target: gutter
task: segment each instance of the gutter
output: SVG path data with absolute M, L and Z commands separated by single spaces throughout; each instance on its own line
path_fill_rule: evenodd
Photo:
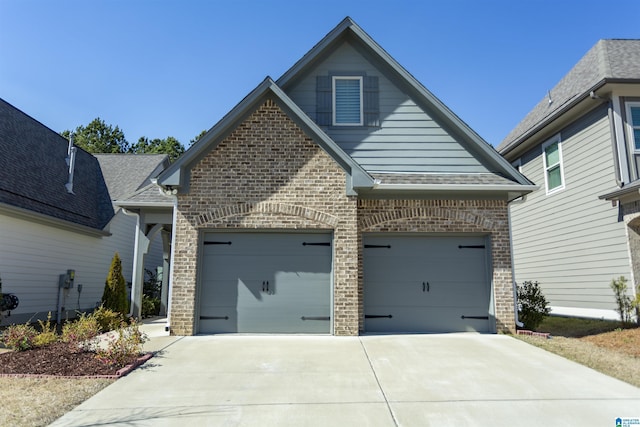
M 382 190 L 405 190 L 428 191 L 477 191 L 498 192 L 502 191 L 509 192 L 531 192 L 536 190 L 540 187 L 536 185 L 513 184 L 507 185 L 493 185 L 471 184 L 392 184 L 374 183 L 373 189 Z
M 518 308 L 517 289 L 517 284 L 515 280 L 515 262 L 513 244 L 511 213 L 508 207 L 507 213 L 509 236 L 510 252 L 511 262 L 512 280 L 514 300 L 514 317 L 516 326 L 520 328 L 524 328 L 524 323 L 519 320 Z M 526 201 L 527 195 L 525 195 L 519 200 L 510 202 L 511 205 L 516 204 L 522 204 Z

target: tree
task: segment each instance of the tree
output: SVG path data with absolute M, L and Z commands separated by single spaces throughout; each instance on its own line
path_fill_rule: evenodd
M 129 144 L 120 128 L 116 126 L 107 125 L 103 120 L 98 117 L 89 123 L 86 127 L 81 125 L 74 130 L 74 143 L 86 151 L 93 153 L 126 153 L 129 149 Z M 60 134 L 67 139 L 69 138 L 71 131 L 65 130 Z
M 128 151 L 129 153 L 140 154 L 167 154 L 172 162 L 176 160 L 185 151 L 185 147 L 174 137 L 170 136 L 164 139 L 155 138 L 151 140 L 145 136 L 139 138 L 138 142 L 130 147 Z
M 190 145 L 192 145 L 198 141 L 203 136 L 209 131 L 206 130 L 202 130 L 195 138 L 190 140 Z
M 113 257 L 111 265 L 105 284 L 105 286 L 102 298 L 102 303 L 104 307 L 124 315 L 128 315 L 128 304 L 126 287 L 124 277 L 122 273 L 122 267 L 121 260 L 118 253 L 116 252 Z

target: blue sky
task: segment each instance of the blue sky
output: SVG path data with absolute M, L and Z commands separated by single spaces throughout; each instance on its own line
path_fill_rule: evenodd
M 72 129 L 97 117 L 121 128 L 131 143 L 143 135 L 152 138 L 175 137 L 186 145 L 201 131 L 210 128 L 268 75 L 277 79 L 346 16 L 350 16 L 378 43 L 464 121 L 495 146 L 600 38 L 640 38 L 640 1 L 636 0 L 517 0 L 377 1 L 326 0 L 321 2 L 293 1 L 235 1 L 27 0 L 0 0 L 0 97 L 56 131 Z

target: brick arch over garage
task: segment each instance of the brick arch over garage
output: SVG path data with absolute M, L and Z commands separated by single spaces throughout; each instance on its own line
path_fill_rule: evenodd
M 421 230 L 406 230 L 409 231 L 449 231 L 448 228 L 457 228 L 451 231 L 463 231 L 458 229 L 460 226 L 466 229 L 464 231 L 480 231 L 489 232 L 496 227 L 495 220 L 474 212 L 457 209 L 451 209 L 440 207 L 420 207 L 388 210 L 384 212 L 373 213 L 359 218 L 359 222 L 360 230 L 364 232 L 377 230 L 388 227 L 395 229 L 399 227 L 404 228 L 414 228 L 420 224 Z M 415 227 L 410 227 L 411 223 Z
M 261 203 L 247 203 L 228 205 L 197 215 L 197 224 L 199 227 L 215 224 L 236 218 L 241 218 L 258 214 L 277 215 L 282 215 L 296 217 L 334 228 L 338 225 L 339 217 L 307 207 L 298 205 L 280 203 L 259 202 Z

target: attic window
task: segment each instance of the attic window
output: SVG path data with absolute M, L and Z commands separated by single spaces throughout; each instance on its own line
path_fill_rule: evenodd
M 327 75 L 316 75 L 316 123 L 321 126 L 330 127 L 380 127 L 380 122 L 378 76 L 367 75 L 363 72 L 331 72 Z
M 333 106 L 333 126 L 363 126 L 363 82 L 361 76 L 350 76 L 348 77 L 334 76 L 332 80 Z

